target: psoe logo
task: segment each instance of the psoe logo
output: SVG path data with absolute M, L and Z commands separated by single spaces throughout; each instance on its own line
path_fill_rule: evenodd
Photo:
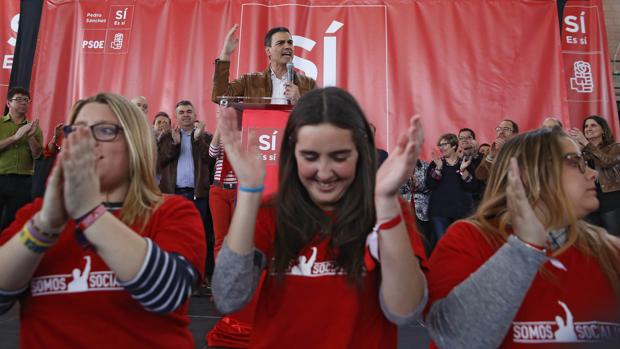
M 590 63 L 583 61 L 579 60 L 574 62 L 573 67 L 573 77 L 570 78 L 570 88 L 575 91 L 579 93 L 589 93 L 593 92 L 594 88 L 592 69 Z

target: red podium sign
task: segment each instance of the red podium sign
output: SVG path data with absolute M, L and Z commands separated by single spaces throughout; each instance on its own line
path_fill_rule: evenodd
M 265 162 L 266 170 L 266 174 L 264 182 L 265 188 L 263 195 L 265 197 L 277 192 L 278 182 L 278 171 L 279 157 L 284 131 L 292 106 L 286 105 L 236 103 L 232 106 L 242 111 L 242 119 L 241 123 L 242 131 L 242 141 L 248 151 L 252 147 L 257 147 L 261 158 Z

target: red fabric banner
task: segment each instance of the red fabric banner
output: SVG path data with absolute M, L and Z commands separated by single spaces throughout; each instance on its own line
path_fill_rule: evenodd
M 274 110 L 256 109 L 249 108 L 243 110 L 242 123 L 242 140 L 246 148 L 253 147 L 257 147 L 258 154 L 265 163 L 265 172 L 263 197 L 268 197 L 277 192 L 278 182 L 278 171 L 279 157 L 284 131 L 291 110 L 280 108 Z
M 567 101 L 571 126 L 582 128 L 583 119 L 593 114 L 601 116 L 607 120 L 617 138 L 620 134 L 620 126 L 613 84 L 609 62 L 609 57 L 603 11 L 603 6 L 601 0 L 568 0 L 563 15 L 562 38 L 562 52 L 566 77 Z
M 3 101 L 4 102 L 6 98 L 7 89 L 10 81 L 10 77 L 16 42 L 19 23 L 19 16 L 20 0 L 5 0 L 0 3 L 0 65 L 0 95 Z M 3 106 L 2 110 L 4 110 L 4 103 Z
M 187 99 L 193 100 L 200 118 L 207 121 L 207 130 L 214 131 L 215 106 L 210 100 L 213 61 L 219 54 L 225 35 L 234 23 L 240 23 L 240 45 L 232 57 L 231 78 L 247 72 L 263 70 L 268 64 L 261 40 L 270 26 L 288 26 L 294 36 L 297 71 L 316 78 L 319 86 L 336 85 L 348 89 L 358 100 L 377 129 L 377 145 L 391 151 L 399 132 L 406 126 L 410 115 L 420 112 L 427 132 L 424 154 L 427 158 L 440 134 L 471 126 L 478 134 L 480 142 L 493 140 L 495 125 L 503 118 L 512 118 L 524 129 L 538 127 L 544 118 L 551 115 L 567 116 L 560 50 L 556 0 L 420 0 L 416 1 L 384 0 L 347 1 L 317 0 L 293 4 L 288 1 L 196 0 L 114 0 L 104 1 L 46 0 L 44 5 L 33 79 L 34 113 L 40 117 L 43 129 L 49 136 L 55 123 L 63 120 L 74 100 L 102 91 L 113 91 L 129 97 L 145 95 L 150 103 L 150 120 L 159 109 L 172 113 L 176 100 Z

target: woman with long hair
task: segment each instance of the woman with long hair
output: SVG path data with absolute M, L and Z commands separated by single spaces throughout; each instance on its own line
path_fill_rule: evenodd
M 616 336 L 620 323 L 620 265 L 618 240 L 600 228 L 585 222 L 583 218 L 599 206 L 594 185 L 597 172 L 587 167 L 577 144 L 559 128 L 537 130 L 516 136 L 503 146 L 492 169 L 482 203 L 474 215 L 453 225 L 436 248 L 430 261 L 429 285 L 430 299 L 425 320 L 432 339 L 440 348 L 512 348 L 527 345 L 538 348 L 555 347 L 569 343 L 592 343 Z
M 406 203 L 398 201 L 399 189 L 414 168 L 422 142 L 422 132 L 418 117 L 412 118 L 408 130 L 399 140 L 396 147 L 377 172 L 376 158 L 372 130 L 361 109 L 353 97 L 342 89 L 332 87 L 310 91 L 298 101 L 287 123 L 281 147 L 278 194 L 261 206 L 261 195 L 265 170 L 262 162 L 254 153 L 243 150 L 233 110 L 223 110 L 219 126 L 226 153 L 239 180 L 237 203 L 229 231 L 217 261 L 213 279 L 213 290 L 216 306 L 225 313 L 240 309 L 255 292 L 259 294 L 250 348 L 396 348 L 396 325 L 412 321 L 425 302 L 425 280 L 421 270 L 425 257 L 412 215 Z M 267 271 L 266 279 L 256 291 L 259 276 L 262 269 Z
M 606 120 L 599 116 L 594 115 L 586 118 L 583 123 L 582 131 L 574 127 L 570 132 L 574 139 L 580 146 L 589 165 L 598 172 L 598 178 L 596 185 L 599 200 L 600 204 L 599 209 L 588 216 L 588 220 L 595 224 L 602 226 L 610 233 L 617 236 L 620 236 L 620 143 L 616 142 L 609 126 Z
M 72 109 L 65 131 L 65 140 L 49 179 L 44 197 L 22 208 L 14 221 L 0 236 L 0 312 L 7 311 L 18 299 L 20 303 L 20 345 L 26 348 L 144 348 L 193 348 L 193 338 L 188 329 L 188 298 L 197 280 L 202 277 L 205 249 L 204 233 L 198 212 L 190 202 L 178 196 L 162 196 L 155 181 L 155 165 L 156 149 L 152 132 L 141 111 L 123 97 L 114 94 L 102 93 L 78 102 Z

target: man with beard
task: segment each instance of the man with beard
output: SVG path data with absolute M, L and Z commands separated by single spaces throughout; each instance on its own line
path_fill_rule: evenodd
M 475 132 L 469 128 L 462 128 L 458 134 L 458 139 L 459 149 L 458 147 L 459 157 L 463 162 L 468 163 L 471 169 L 476 169 L 483 159 L 483 158 L 478 152 Z M 477 188 L 472 193 L 474 204 L 474 208 L 477 207 L 482 198 L 485 187 L 483 182 L 476 180 Z
M 269 30 L 265 36 L 264 41 L 265 51 L 269 60 L 269 66 L 262 72 L 246 74 L 233 81 L 229 82 L 230 57 L 238 45 L 239 40 L 235 35 L 239 25 L 235 24 L 226 36 L 222 50 L 219 57 L 215 62 L 215 68 L 213 79 L 212 101 L 218 103 L 221 96 L 257 97 L 257 100 L 247 100 L 254 102 L 264 102 L 261 97 L 272 97 L 271 103 L 278 104 L 295 104 L 302 95 L 316 87 L 316 83 L 312 78 L 293 72 L 292 84 L 287 81 L 287 64 L 293 62 L 294 49 L 292 37 L 290 31 L 284 27 L 275 27 Z
M 25 88 L 15 87 L 8 90 L 7 101 L 8 113 L 0 121 L 0 231 L 8 226 L 15 218 L 15 214 L 19 208 L 31 200 L 32 176 L 34 172 L 34 160 L 41 155 L 43 140 L 42 132 L 38 125 L 38 119 L 28 123 L 26 116 L 30 100 L 30 94 Z
M 490 169 L 499 151 L 505 142 L 511 138 L 517 135 L 519 131 L 518 126 L 515 122 L 509 119 L 505 119 L 500 122 L 496 128 L 496 138 L 491 145 L 490 153 L 485 158 L 477 167 L 475 173 L 475 178 L 486 183 L 490 173 Z

